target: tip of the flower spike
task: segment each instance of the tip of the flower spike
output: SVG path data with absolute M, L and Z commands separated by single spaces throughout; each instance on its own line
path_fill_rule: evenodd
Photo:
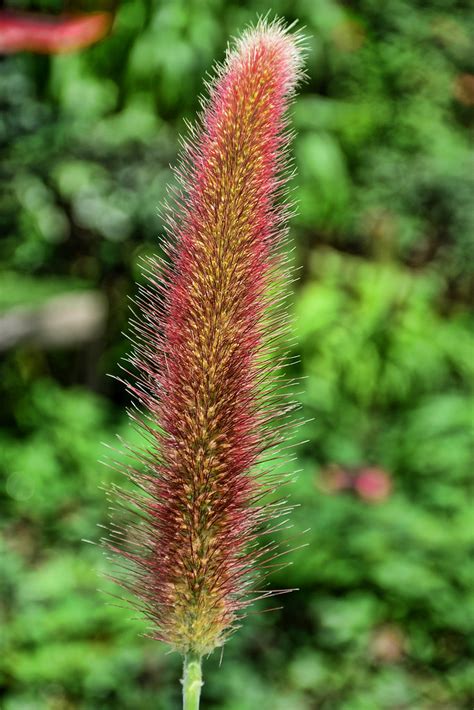
M 289 88 L 294 87 L 303 76 L 304 55 L 306 50 L 306 39 L 301 30 L 295 30 L 296 23 L 287 24 L 281 17 L 270 20 L 267 14 L 258 20 L 256 24 L 250 25 L 236 41 L 234 48 L 230 50 L 230 55 L 244 55 L 259 48 L 265 48 L 279 55 L 286 66 Z

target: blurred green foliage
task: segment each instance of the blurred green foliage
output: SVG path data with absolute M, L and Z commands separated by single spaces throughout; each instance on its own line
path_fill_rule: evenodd
M 307 26 L 309 77 L 294 108 L 297 216 L 291 225 L 302 275 L 294 299 L 298 364 L 306 422 L 297 454 L 301 471 L 294 490 L 296 534 L 310 527 L 289 568 L 272 579 L 274 587 L 297 586 L 301 591 L 284 598 L 282 610 L 252 616 L 226 647 L 221 668 L 217 653 L 205 665 L 204 706 L 232 710 L 339 710 L 448 710 L 473 707 L 474 586 L 472 561 L 473 535 L 470 468 L 474 356 L 468 292 L 472 276 L 473 168 L 468 142 L 474 106 L 473 9 L 467 2 L 293 0 L 275 0 L 272 11 Z M 119 482 L 119 473 L 98 464 L 117 432 L 127 439 L 135 436 L 125 420 L 125 393 L 106 373 L 119 374 L 117 363 L 126 350 L 127 296 L 134 294 L 140 257 L 158 249 L 164 226 L 157 209 L 165 196 L 185 119 L 194 116 L 204 73 L 222 56 L 229 35 L 269 8 L 265 2 L 126 0 L 119 5 L 113 35 L 82 53 L 53 57 L 14 55 L 0 59 L 0 139 L 1 311 L 40 306 L 54 295 L 86 288 L 106 295 L 110 314 L 104 332 L 84 344 L 56 350 L 27 342 L 7 350 L 1 366 L 3 396 L 0 465 L 2 472 L 2 630 L 0 640 L 0 703 L 5 710 L 56 710 L 112 708 L 178 708 L 180 660 L 138 634 L 146 629 L 119 603 L 110 605 L 96 587 L 114 591 L 105 578 L 110 565 L 99 549 L 80 540 L 98 541 L 108 505 L 100 483 Z M 368 469 L 387 483 L 375 497 L 359 484 Z

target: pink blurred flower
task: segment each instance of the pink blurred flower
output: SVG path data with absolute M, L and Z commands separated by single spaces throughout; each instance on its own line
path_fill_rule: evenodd
M 363 501 L 374 503 L 382 502 L 388 498 L 392 489 L 392 481 L 389 473 L 378 467 L 368 467 L 346 468 L 336 464 L 332 464 L 323 470 L 317 484 L 320 489 L 329 494 L 335 494 L 344 491 L 354 491 Z
M 318 482 L 318 486 L 326 493 L 331 494 L 350 489 L 352 488 L 352 482 L 351 473 L 347 470 L 335 464 L 332 464 L 322 471 L 321 476 Z
M 375 503 L 385 501 L 389 496 L 392 489 L 392 482 L 389 474 L 380 468 L 372 467 L 374 468 L 365 468 L 360 471 L 354 482 L 354 487 L 359 497 L 366 501 Z
M 0 15 L 0 53 L 9 53 L 27 51 L 44 54 L 56 54 L 69 52 L 86 47 L 102 39 L 112 27 L 113 15 L 109 12 L 97 12 L 70 16 L 62 15 L 57 17 L 37 14 L 10 12 L 3 11 Z

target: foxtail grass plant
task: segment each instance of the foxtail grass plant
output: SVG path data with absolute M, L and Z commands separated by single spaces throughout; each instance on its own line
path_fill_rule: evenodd
M 176 173 L 178 186 L 166 208 L 168 228 L 165 260 L 153 258 L 147 261 L 145 285 L 140 288 L 132 324 L 135 347 L 129 359 L 133 367 L 126 385 L 137 402 L 130 415 L 143 431 L 147 442 L 143 450 L 134 451 L 125 472 L 137 487 L 135 494 L 118 489 L 116 494 L 131 512 L 132 522 L 124 528 L 112 523 L 108 549 L 120 556 L 121 570 L 116 577 L 151 624 L 150 635 L 184 655 L 183 698 L 185 710 L 197 710 L 202 683 L 201 658 L 224 643 L 239 625 L 250 602 L 286 591 L 266 589 L 266 576 L 281 564 L 280 556 L 286 552 L 271 537 L 285 527 L 290 507 L 281 489 L 290 478 L 278 468 L 294 420 L 291 394 L 282 369 L 289 328 L 285 305 L 289 273 L 284 248 L 291 206 L 285 198 L 289 175 L 287 110 L 302 72 L 301 37 L 279 21 L 261 21 L 235 41 L 207 87 L 209 95 L 196 125 L 190 128 Z

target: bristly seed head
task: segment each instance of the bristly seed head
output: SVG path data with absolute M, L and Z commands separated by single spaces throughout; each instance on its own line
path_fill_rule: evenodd
M 301 74 L 301 36 L 289 33 L 281 22 L 260 22 L 236 41 L 209 87 L 210 95 L 197 126 L 190 132 L 177 173 L 180 185 L 169 212 L 168 264 L 160 265 L 156 259 L 149 260 L 146 283 L 137 300 L 140 314 L 133 324 L 137 344 L 130 359 L 137 373 L 127 385 L 147 415 L 132 414 L 148 437 L 147 450 L 134 452 L 140 465 L 127 467 L 127 474 L 141 489 L 139 494 L 118 493 L 136 511 L 136 522 L 124 530 L 113 528 L 108 547 L 120 555 L 128 576 L 118 581 L 136 596 L 138 605 L 153 624 L 152 635 L 184 653 L 203 654 L 222 644 L 235 627 L 246 606 L 262 593 L 253 592 L 256 578 L 263 579 L 276 555 L 277 544 L 257 545 L 258 537 L 281 526 L 273 521 L 290 510 L 286 502 L 266 498 L 280 485 L 275 462 L 280 444 L 286 441 L 287 416 L 294 406 L 282 391 L 281 362 L 271 356 L 288 329 L 283 305 L 285 289 L 282 248 L 290 206 L 281 202 L 288 175 L 286 112 Z

